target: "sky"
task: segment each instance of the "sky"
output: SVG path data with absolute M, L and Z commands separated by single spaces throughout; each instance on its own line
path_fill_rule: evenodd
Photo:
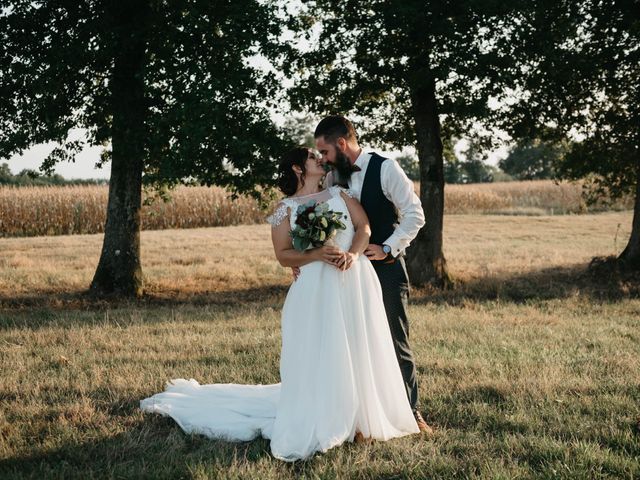
M 57 164 L 55 168 L 55 172 L 68 179 L 110 178 L 110 163 L 106 164 L 102 169 L 95 169 L 95 164 L 99 159 L 102 147 L 92 147 L 84 150 L 79 154 L 74 163 L 70 162 L 62 162 Z M 35 145 L 21 155 L 14 155 L 7 161 L 0 160 L 0 163 L 8 163 L 12 173 L 16 174 L 25 169 L 38 170 L 43 161 L 56 145 L 53 143 Z

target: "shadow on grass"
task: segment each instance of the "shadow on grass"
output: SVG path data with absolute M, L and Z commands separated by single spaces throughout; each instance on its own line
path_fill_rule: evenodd
M 41 308 L 67 310 L 99 311 L 118 308 L 175 307 L 184 305 L 199 306 L 215 305 L 220 306 L 257 305 L 276 302 L 280 303 L 289 286 L 283 285 L 265 285 L 258 287 L 243 289 L 234 289 L 215 291 L 188 292 L 177 289 L 161 291 L 147 291 L 143 297 L 138 299 L 123 298 L 115 296 L 109 297 L 97 297 L 86 291 L 64 292 L 44 292 L 31 295 L 13 296 L 0 295 L 0 309 L 20 310 L 25 309 Z
M 172 419 L 155 415 L 146 415 L 139 422 L 129 418 L 125 430 L 113 435 L 105 434 L 103 429 L 96 429 L 84 435 L 86 439 L 94 434 L 101 438 L 78 441 L 70 441 L 55 449 L 38 448 L 31 453 L 0 461 L 0 477 L 4 479 L 17 478 L 183 478 L 194 478 L 194 472 L 200 468 L 211 469 L 220 473 L 239 463 L 256 463 L 266 457 L 271 458 L 268 440 L 258 439 L 251 442 L 234 443 L 208 439 L 201 435 L 186 435 Z
M 228 472 L 243 473 L 253 465 L 262 465 L 259 470 L 276 470 L 270 478 L 298 478 L 313 469 L 317 456 L 298 462 L 283 462 L 274 458 L 271 453 L 269 440 L 259 437 L 249 442 L 234 442 L 212 439 L 200 434 L 186 434 L 172 418 L 152 413 L 139 414 L 139 397 L 123 395 L 115 401 L 106 399 L 112 394 L 106 390 L 95 390 L 91 397 L 105 399 L 95 403 L 107 418 L 95 424 L 76 418 L 74 424 L 65 422 L 64 400 L 70 398 L 74 391 L 62 389 L 62 397 L 56 403 L 62 407 L 58 410 L 54 408 L 32 417 L 27 428 L 30 441 L 24 453 L 0 460 L 0 476 L 3 480 L 16 478 L 140 478 L 167 479 L 203 477 L 210 478 L 226 478 Z M 58 438 L 55 449 L 45 445 L 50 438 Z M 355 444 L 347 443 L 342 448 L 355 448 Z
M 459 387 L 437 401 L 436 405 L 422 405 L 427 421 L 438 427 L 467 434 L 473 432 L 494 439 L 502 439 L 515 436 L 532 440 L 543 438 L 553 442 L 564 444 L 564 449 L 575 443 L 589 443 L 600 446 L 621 457 L 636 458 L 640 455 L 640 418 L 628 412 L 626 404 L 636 404 L 639 395 L 637 385 L 608 385 L 584 387 L 578 391 L 573 387 L 560 388 L 552 398 L 529 398 L 521 392 L 502 386 L 480 384 Z M 618 404 L 608 405 L 612 396 L 618 399 Z M 601 409 L 607 408 L 607 415 L 597 410 L 599 404 Z
M 464 281 L 456 281 L 454 287 L 448 290 L 435 290 L 427 288 L 413 288 L 412 293 L 412 303 L 421 304 L 433 303 L 457 305 L 469 301 L 499 301 L 518 303 L 533 301 L 573 298 L 577 297 L 596 302 L 614 302 L 629 298 L 640 298 L 640 274 L 620 272 L 606 265 L 593 265 L 579 264 L 570 266 L 549 268 L 518 273 L 508 273 L 485 277 L 479 277 Z

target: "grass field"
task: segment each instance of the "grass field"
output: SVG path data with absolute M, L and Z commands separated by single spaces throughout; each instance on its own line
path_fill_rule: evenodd
M 194 378 L 200 382 L 270 383 L 278 381 L 279 315 L 290 274 L 273 260 L 267 225 L 181 230 L 145 231 L 142 235 L 143 260 L 148 296 L 138 303 L 93 300 L 84 295 L 100 253 L 101 235 L 0 239 L 0 479 L 9 478 L 517 478 L 640 478 L 640 293 L 637 281 L 588 274 L 585 267 L 593 255 L 612 255 L 624 246 L 632 219 L 629 211 L 573 216 L 534 216 L 450 215 L 445 218 L 445 251 L 456 286 L 448 292 L 413 291 L 410 310 L 412 342 L 418 365 L 422 410 L 437 432 L 431 439 L 417 436 L 369 445 L 345 445 L 301 463 L 285 464 L 271 458 L 266 440 L 237 445 L 184 434 L 172 420 L 138 411 L 139 400 L 161 390 L 168 378 Z

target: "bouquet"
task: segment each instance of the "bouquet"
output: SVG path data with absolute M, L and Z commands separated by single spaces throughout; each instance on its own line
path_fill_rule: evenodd
M 318 203 L 311 201 L 298 207 L 296 213 L 295 227 L 290 232 L 294 249 L 300 251 L 304 251 L 310 248 L 321 246 L 334 237 L 338 230 L 347 228 L 341 220 L 347 216 L 341 212 L 337 212 L 330 210 L 328 205 L 324 202 Z

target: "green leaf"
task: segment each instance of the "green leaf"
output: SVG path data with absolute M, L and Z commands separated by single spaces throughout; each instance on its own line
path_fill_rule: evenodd
M 303 245 L 303 241 L 301 237 L 293 237 L 292 244 L 294 249 L 298 251 L 302 251 L 304 250 Z

